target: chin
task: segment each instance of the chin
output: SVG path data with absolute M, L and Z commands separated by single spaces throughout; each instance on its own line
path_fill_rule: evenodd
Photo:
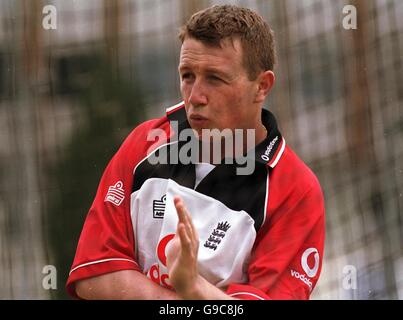
M 194 126 L 190 126 L 190 129 L 193 130 L 195 136 L 199 138 L 199 136 L 200 138 L 202 134 L 202 130 L 205 128 L 199 128 Z

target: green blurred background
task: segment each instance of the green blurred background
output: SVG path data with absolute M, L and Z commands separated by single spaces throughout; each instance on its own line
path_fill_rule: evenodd
M 265 106 L 276 114 L 287 142 L 317 174 L 325 192 L 327 215 L 327 233 L 323 272 L 312 299 L 403 299 L 403 18 L 403 0 L 247 0 L 243 1 L 145 0 L 0 0 L 0 299 L 68 299 L 64 288 L 84 219 L 95 195 L 98 182 L 107 163 L 129 132 L 144 119 L 163 116 L 165 108 L 180 101 L 177 68 L 180 43 L 176 36 L 180 25 L 197 10 L 213 4 L 233 3 L 256 9 L 271 25 L 277 36 L 278 64 L 276 68 L 277 83 Z M 358 30 L 343 29 L 344 5 L 355 5 L 358 15 Z M 54 265 L 57 271 L 57 289 L 43 287 L 43 267 Z M 57 13 L 56 29 L 45 30 L 42 23 L 46 15 L 42 11 L 45 5 L 53 5 Z

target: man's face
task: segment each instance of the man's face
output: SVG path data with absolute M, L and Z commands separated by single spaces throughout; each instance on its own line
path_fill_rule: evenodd
M 223 41 L 221 47 L 210 46 L 192 38 L 186 38 L 183 43 L 180 55 L 179 70 L 181 85 L 181 93 L 184 101 L 188 120 L 191 126 L 200 135 L 202 129 L 241 129 L 256 128 L 260 122 L 260 105 L 255 102 L 257 86 L 256 81 L 250 81 L 246 70 L 242 63 L 242 47 L 239 39 Z

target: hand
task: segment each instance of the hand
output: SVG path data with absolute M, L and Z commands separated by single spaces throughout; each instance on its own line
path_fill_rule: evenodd
M 169 274 L 169 279 L 171 284 L 175 289 L 177 293 L 183 297 L 192 296 L 197 289 L 199 278 L 197 262 L 199 243 L 199 239 L 196 228 L 194 226 L 190 215 L 184 205 L 183 200 L 179 197 L 175 197 L 174 202 L 177 212 L 179 220 L 175 237 L 172 239 L 167 248 L 167 266 Z

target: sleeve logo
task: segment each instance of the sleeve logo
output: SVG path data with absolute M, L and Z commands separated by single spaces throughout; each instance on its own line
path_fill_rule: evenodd
M 305 250 L 301 258 L 301 264 L 303 269 L 307 275 L 307 276 L 311 278 L 315 277 L 318 271 L 319 265 L 319 254 L 317 249 L 315 248 L 307 248 L 309 249 Z M 311 268 L 308 264 L 308 257 L 312 254 L 314 254 L 314 258 L 315 262 L 313 268 Z
M 109 187 L 107 194 L 104 200 L 106 202 L 110 202 L 117 206 L 120 206 L 123 201 L 125 197 L 124 194 L 123 183 L 120 181 L 119 180 L 116 184 Z
M 301 273 L 295 270 L 291 270 L 291 276 L 300 280 L 309 286 L 310 290 L 312 290 L 312 283 L 311 278 L 315 277 L 318 271 L 320 262 L 320 259 L 318 251 L 316 248 L 307 248 L 303 253 L 301 257 L 301 266 L 303 270 L 306 273 Z M 314 254 L 314 266 L 311 268 L 308 264 L 308 259 L 311 254 Z

